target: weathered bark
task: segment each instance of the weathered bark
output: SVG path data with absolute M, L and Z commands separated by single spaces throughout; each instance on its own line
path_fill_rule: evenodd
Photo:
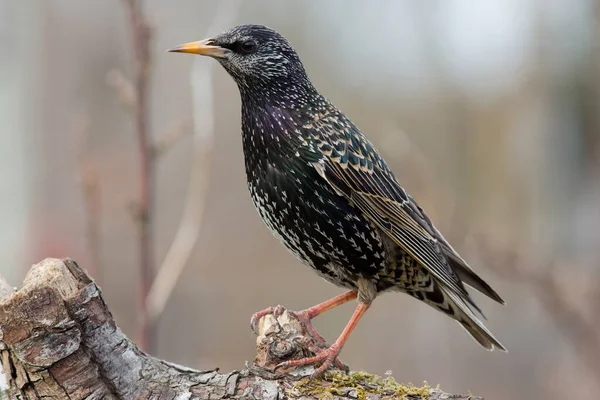
M 363 398 L 376 399 L 399 398 L 466 399 L 470 396 L 449 395 L 435 389 L 410 387 L 397 384 L 390 379 L 383 379 L 362 373 L 345 374 L 341 372 L 332 372 L 327 378 L 310 381 L 306 378 L 312 367 L 287 375 L 273 373 L 271 368 L 282 360 L 311 355 L 312 341 L 305 336 L 305 328 L 287 311 L 277 318 L 269 315 L 259 322 L 257 345 L 257 357 L 252 365 L 243 370 L 223 374 L 216 370 L 198 371 L 154 358 L 142 352 L 118 328 L 95 283 L 71 259 L 48 259 L 32 267 L 19 291 L 15 291 L 0 278 L 0 359 L 9 387 L 5 394 L 11 399 L 216 399 L 226 398 L 235 399 L 331 398 L 350 399 Z

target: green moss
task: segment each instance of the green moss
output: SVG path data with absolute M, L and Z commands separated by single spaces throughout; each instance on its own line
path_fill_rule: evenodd
M 307 395 L 315 397 L 321 400 L 327 400 L 334 399 L 335 396 L 347 396 L 349 392 L 354 391 L 358 400 L 366 400 L 369 394 L 377 394 L 382 396 L 382 398 L 399 399 L 421 399 L 429 397 L 431 388 L 425 381 L 423 387 L 417 387 L 411 384 L 399 384 L 391 377 L 383 377 L 363 372 L 353 372 L 348 374 L 338 371 L 333 371 L 325 374 L 324 378 L 319 378 L 311 380 L 307 379 L 302 380 L 297 383 L 294 389 L 301 395 Z

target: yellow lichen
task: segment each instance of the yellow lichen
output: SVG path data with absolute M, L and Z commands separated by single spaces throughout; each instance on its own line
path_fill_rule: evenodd
M 366 400 L 369 394 L 378 394 L 384 399 L 421 399 L 429 397 L 431 393 L 431 388 L 425 381 L 423 387 L 417 387 L 411 384 L 399 384 L 391 376 L 383 377 L 363 372 L 353 372 L 348 374 L 338 371 L 333 371 L 325 374 L 324 378 L 312 379 L 314 380 L 305 379 L 298 382 L 294 388 L 299 394 L 312 396 L 322 400 L 327 400 L 332 399 L 336 396 L 346 396 L 354 390 L 355 396 L 358 400 Z

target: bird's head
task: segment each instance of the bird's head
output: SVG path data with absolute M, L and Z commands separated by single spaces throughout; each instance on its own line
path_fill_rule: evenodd
M 184 44 L 167 51 L 197 54 L 211 57 L 217 60 L 235 80 L 243 95 L 248 94 L 254 97 L 259 95 L 266 98 L 287 95 L 297 97 L 301 92 L 314 90 L 308 79 L 303 66 L 297 54 L 285 37 L 270 28 L 260 25 L 240 25 L 230 30 L 208 39 Z

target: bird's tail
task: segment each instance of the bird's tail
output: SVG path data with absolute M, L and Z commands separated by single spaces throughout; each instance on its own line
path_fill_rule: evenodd
M 480 345 L 489 350 L 496 348 L 502 351 L 506 351 L 506 349 L 484 325 L 471 306 L 459 296 L 432 279 L 432 286 L 422 292 L 423 301 L 439 311 L 449 316 L 458 322 Z

